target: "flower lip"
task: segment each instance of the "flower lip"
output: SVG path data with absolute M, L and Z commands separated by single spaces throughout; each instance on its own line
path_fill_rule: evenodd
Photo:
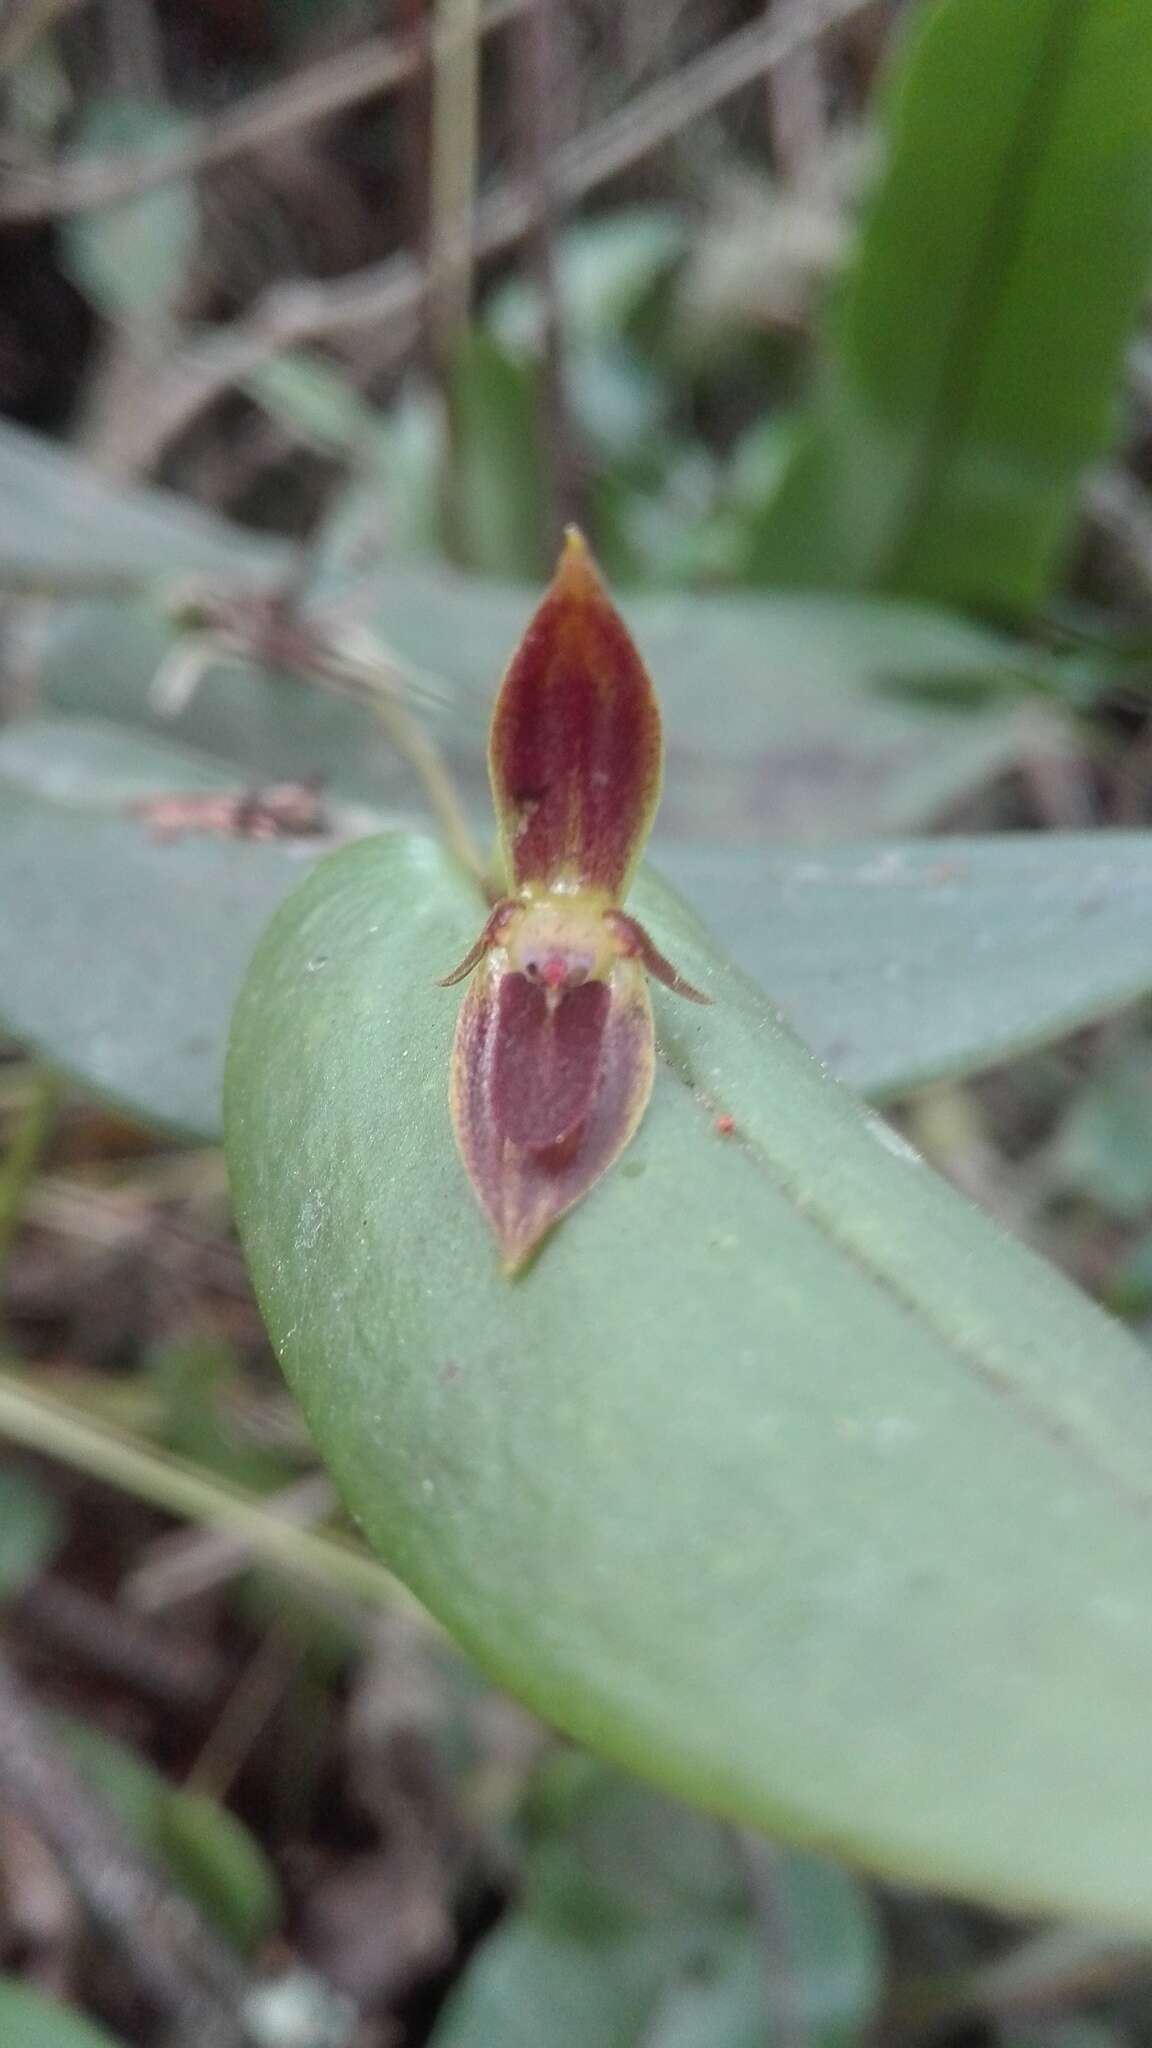
M 593 963 L 590 955 L 552 952 L 540 959 L 530 956 L 525 959 L 522 971 L 530 978 L 538 979 L 549 992 L 555 993 L 580 985 L 588 979 Z

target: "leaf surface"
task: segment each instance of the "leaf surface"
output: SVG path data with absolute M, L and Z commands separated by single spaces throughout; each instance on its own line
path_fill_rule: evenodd
M 757 581 L 880 589 L 1003 613 L 1026 614 L 1044 600 L 1067 543 L 1078 482 L 1112 438 L 1124 347 L 1135 323 L 1152 259 L 1152 46 L 1143 0 L 938 0 L 914 13 L 890 83 L 887 111 L 888 156 L 853 263 L 832 301 L 808 427 L 780 491 L 771 499 L 751 544 L 749 571 Z
M 989 1066 L 1085 1024 L 1152 989 L 1152 839 L 1145 833 L 1027 835 L 805 848 L 698 847 L 657 841 L 652 856 L 817 1054 L 840 1076 L 877 1099 Z M 252 953 L 267 920 L 331 840 L 260 844 L 200 836 L 160 842 L 126 807 L 143 795 L 238 788 L 224 764 L 145 736 L 94 722 L 10 726 L 0 738 L 0 1010 L 6 1028 L 82 1083 L 152 1123 L 209 1139 L 219 1136 L 221 1080 L 229 1015 Z M 664 944 L 663 897 L 642 872 L 630 902 Z M 362 808 L 335 807 L 333 822 L 342 837 L 369 830 L 382 819 Z
M 938 1180 L 894 1133 L 828 1080 L 666 891 L 656 934 L 714 1005 L 699 1011 L 654 991 L 662 1062 L 649 1114 L 626 1158 L 563 1223 L 515 1285 L 502 1278 L 452 1144 L 445 1087 L 456 1002 L 430 979 L 464 951 L 477 919 L 472 890 L 432 842 L 395 835 L 349 848 L 315 872 L 263 940 L 236 1014 L 226 1099 L 236 1213 L 268 1327 L 338 1483 L 375 1547 L 491 1673 L 583 1742 L 714 1809 L 922 1884 L 1152 1929 L 1152 1790 L 1145 1729 L 1152 1674 L 1152 1390 L 1144 1350 L 1066 1282 Z
M 13 1978 L 0 1976 L 0 2034 L 16 2048 L 119 2048 L 112 2036 L 75 2012 Z

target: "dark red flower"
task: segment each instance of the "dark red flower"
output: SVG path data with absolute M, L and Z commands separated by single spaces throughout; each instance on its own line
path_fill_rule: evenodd
M 451 1104 L 459 1148 L 474 1188 L 496 1232 L 506 1272 L 517 1271 L 552 1224 L 593 1186 L 631 1140 L 648 1103 L 654 1071 L 654 1036 L 646 974 L 694 1001 L 709 1000 L 682 979 L 620 903 L 648 834 L 659 797 L 662 762 L 661 719 L 651 681 L 577 531 L 569 531 L 556 575 L 506 673 L 493 714 L 488 755 L 507 889 L 447 985 L 474 975 L 460 1012 L 452 1060 Z

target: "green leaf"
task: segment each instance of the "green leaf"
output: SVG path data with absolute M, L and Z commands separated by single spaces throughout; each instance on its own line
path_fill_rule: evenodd
M 1097 1066 L 1075 1098 L 1062 1123 L 1053 1148 L 1049 1170 L 1057 1187 L 1086 1196 L 1111 1215 L 1128 1222 L 1138 1222 L 1152 1207 L 1152 1046 L 1143 1040 Z
M 626 610 L 660 694 L 670 755 L 663 822 L 680 836 L 739 839 L 840 837 L 917 829 L 1015 763 L 1038 736 L 1013 709 L 927 704 L 899 691 L 927 675 L 979 681 L 1020 674 L 1020 659 L 1010 643 L 943 613 L 852 598 L 666 596 L 631 599 Z M 534 605 L 530 592 L 414 566 L 372 574 L 373 626 L 434 717 L 472 805 L 487 812 L 486 731 L 491 698 Z M 272 779 L 320 775 L 342 794 L 391 807 L 417 803 L 410 772 L 391 755 L 370 711 L 264 671 L 219 665 L 206 673 L 176 731 L 182 742 L 229 761 L 244 775 Z M 149 686 L 173 646 L 174 635 L 155 614 L 140 607 L 82 604 L 61 609 L 46 647 L 42 703 L 85 719 L 98 715 L 174 734 L 150 707 Z
M 194 185 L 186 178 L 169 180 L 133 198 L 64 219 L 57 234 L 64 267 L 93 304 L 114 321 L 167 312 L 186 278 L 200 227 Z M 182 136 L 185 124 L 152 101 L 109 98 L 94 103 L 81 124 L 72 160 L 168 145 Z
M 545 1771 L 545 1799 L 549 1781 L 572 1779 L 523 1861 L 523 1901 L 483 1944 L 454 1988 L 433 2038 L 433 2048 L 486 2048 L 493 2042 L 548 2048 L 755 2048 L 774 2039 L 777 2004 L 811 2048 L 849 2048 L 875 2016 L 883 1981 L 879 1939 L 868 1896 L 858 1881 L 822 1858 L 786 1851 L 771 1856 L 773 1955 L 754 1915 L 750 1888 L 733 1832 L 627 1778 L 579 1758 L 563 1757 Z
M 1136 833 L 1024 834 L 802 849 L 712 849 L 670 845 L 654 848 L 654 862 L 687 897 L 741 967 L 758 979 L 799 1035 L 842 1078 L 877 1100 L 1010 1059 L 1152 990 L 1152 835 Z
M 76 1767 L 144 1849 L 163 1863 L 175 1884 L 196 1902 L 234 1944 L 245 1952 L 253 1950 L 278 1924 L 281 1908 L 276 1877 L 254 1838 L 237 1819 L 213 1798 L 174 1786 L 134 1749 L 80 1719 L 60 1716 L 56 1728 Z
M 1008 1903 L 1152 1928 L 1152 1836 L 1143 1792 L 1152 1665 L 1152 1535 L 1147 1514 L 1152 1402 L 1145 1352 L 1068 1283 L 938 1180 L 901 1139 L 826 1077 L 671 895 L 650 884 L 644 905 L 655 940 L 715 1002 L 703 1011 L 655 992 L 661 1060 L 651 1110 L 628 1156 L 563 1223 L 520 1282 L 505 1281 L 453 1146 L 445 1095 L 457 1000 L 431 982 L 473 937 L 481 905 L 435 844 L 398 835 L 349 848 L 319 869 L 272 923 L 238 1005 L 225 1100 L 236 1214 L 269 1332 L 343 1494 L 373 1544 L 488 1672 L 582 1742 L 717 1810 L 908 1879 Z
M 21 784 L 0 779 L 0 1011 L 16 1037 L 43 1047 L 51 1063 L 166 1129 L 209 1136 L 218 1132 L 220 1075 L 230 1006 L 260 928 L 300 872 L 300 849 L 314 858 L 309 842 L 245 844 L 198 834 L 166 843 L 126 809 L 131 797 L 237 785 L 213 763 L 193 763 L 175 751 L 97 726 L 65 735 L 43 727 L 38 748 L 19 727 L 0 740 L 0 757 L 22 762 Z M 30 793 L 29 786 L 56 791 L 55 797 Z
M 546 494 L 540 377 L 535 365 L 517 358 L 484 329 L 474 328 L 460 336 L 451 364 L 452 466 L 451 496 L 454 524 L 453 542 L 467 568 L 493 576 L 535 580 L 547 574 L 550 523 Z
M 1044 680 L 1048 668 L 999 637 L 932 609 L 851 599 L 669 594 L 632 599 L 627 611 L 661 692 L 672 755 L 676 834 L 707 838 L 809 837 L 915 829 L 1019 759 L 1035 738 L 1003 704 L 978 711 L 911 701 L 898 693 L 940 674 L 981 689 L 1001 678 Z M 112 579 L 133 586 L 186 568 L 216 571 L 229 583 L 283 578 L 294 559 L 284 547 L 199 515 L 165 494 L 115 492 L 38 437 L 0 426 L 0 524 L 6 521 L 0 582 Z M 485 732 L 490 699 L 534 605 L 531 591 L 476 582 L 442 570 L 407 566 L 372 573 L 372 626 L 411 678 L 419 701 L 438 709 L 454 764 L 475 801 L 486 805 Z M 410 776 L 392 761 L 370 712 L 265 671 L 217 665 L 205 676 L 179 726 L 180 738 L 255 778 L 322 776 L 343 793 L 390 805 L 414 802 Z M 150 704 L 149 687 L 177 640 L 172 627 L 149 606 L 75 603 L 58 607 L 44 636 L 40 702 L 52 709 L 112 718 L 171 732 Z M 347 568 L 336 564 L 313 600 L 321 609 L 347 597 Z
M 32 1475 L 19 1466 L 0 1466 L 0 1601 L 10 1601 L 40 1574 L 59 1546 L 63 1535 L 62 1519 L 55 1497 Z
M 177 1884 L 200 1904 L 223 1933 L 246 1954 L 255 1950 L 277 1928 L 282 1912 L 279 1888 L 274 1873 L 255 1837 L 216 1799 L 192 1790 L 167 1788 L 156 1812 L 156 1845 Z
M 830 308 L 807 439 L 752 540 L 748 572 L 759 581 L 875 588 L 1026 615 L 1045 598 L 1066 547 L 1080 473 L 1110 442 L 1124 345 L 1136 319 L 1152 256 L 1152 44 L 1143 0 L 940 0 L 916 12 L 891 85 L 887 124 L 889 155 L 854 262 Z
M 72 576 L 123 580 L 131 587 L 150 577 L 194 570 L 215 571 L 230 577 L 287 566 L 291 554 L 277 543 L 230 526 L 169 493 L 115 488 L 57 444 L 5 421 L 0 423 L 0 584 Z
M 1152 837 L 1135 833 L 1093 833 L 784 849 L 656 844 L 653 855 L 742 966 L 760 981 L 804 1040 L 840 1076 L 878 1099 L 988 1066 L 1083 1025 L 1152 989 Z M 7 1030 L 78 1081 L 151 1124 L 208 1139 L 219 1137 L 221 1079 L 229 1015 L 252 953 L 268 918 L 331 839 L 265 845 L 199 836 L 160 842 L 125 806 L 141 795 L 238 787 L 221 764 L 132 732 L 92 723 L 14 725 L 0 739 L 0 1015 Z M 373 816 L 336 809 L 333 822 L 344 835 L 370 828 Z M 640 881 L 636 907 L 648 915 L 647 883 Z
M 0 1976 L 0 2035 L 11 2048 L 119 2048 L 112 2036 L 76 2013 L 12 1978 Z
M 630 207 L 570 225 L 556 243 L 557 288 L 563 313 L 566 344 L 579 350 L 621 343 L 648 305 L 657 287 L 668 278 L 684 254 L 686 239 L 684 217 L 672 207 Z M 538 285 L 517 277 L 502 286 L 485 301 L 485 324 L 505 348 L 521 353 L 541 351 L 545 314 Z
M 317 355 L 301 350 L 276 355 L 256 367 L 244 380 L 245 389 L 286 431 L 320 449 L 359 457 L 381 432 L 383 417 L 363 399 L 352 383 Z

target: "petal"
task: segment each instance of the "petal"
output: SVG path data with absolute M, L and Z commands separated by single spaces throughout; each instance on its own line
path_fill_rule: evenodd
M 436 986 L 450 987 L 467 978 L 488 950 L 502 941 L 510 923 L 517 914 L 519 906 L 508 899 L 501 899 L 493 908 L 479 936 L 454 969 L 437 980 Z
M 620 899 L 646 838 L 659 796 L 662 755 L 660 719 L 652 684 L 625 625 L 609 599 L 581 537 L 571 528 L 555 577 L 511 662 L 497 699 L 490 736 L 489 765 L 510 889 L 566 881 Z
M 651 1091 L 654 1067 L 653 1024 L 643 969 L 635 961 L 620 961 L 606 986 L 609 1000 L 598 1039 L 596 1075 L 584 1119 L 547 1148 L 516 1143 L 509 1135 L 505 1118 L 519 1114 L 508 1109 L 513 1060 L 501 1052 L 500 1037 L 507 1018 L 500 996 L 507 972 L 489 955 L 468 988 L 458 1022 L 452 1062 L 451 1106 L 459 1149 L 474 1190 L 496 1234 L 505 1271 L 512 1274 L 522 1266 L 553 1223 L 588 1192 L 629 1143 L 641 1119 Z M 584 1036 L 590 1019 L 581 1015 L 573 1038 Z M 574 1096 L 568 1097 L 568 1109 L 553 1118 L 557 1127 L 566 1121 Z
M 599 1076 L 602 1042 L 612 1000 L 606 982 L 590 980 L 550 1001 L 545 988 L 517 972 L 501 975 L 497 997 L 500 1013 L 496 1035 L 492 1079 L 492 1104 L 497 1123 L 510 1143 L 540 1151 L 559 1145 L 587 1122 Z
M 674 993 L 700 1005 L 710 1005 L 712 999 L 688 981 L 659 950 L 638 920 L 617 909 L 611 909 L 604 913 L 606 922 L 622 955 L 640 960 L 648 973 Z

